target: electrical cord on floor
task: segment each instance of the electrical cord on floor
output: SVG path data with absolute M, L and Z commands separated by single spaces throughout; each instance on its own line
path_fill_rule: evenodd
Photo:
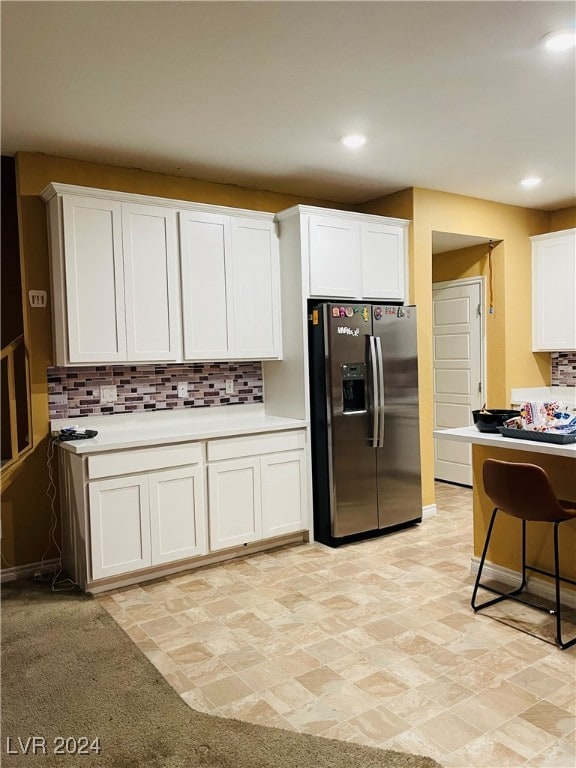
M 49 500 L 51 513 L 48 545 L 41 559 L 41 568 L 34 573 L 34 580 L 39 583 L 49 584 L 53 591 L 70 591 L 79 587 L 73 580 L 67 577 L 60 578 L 63 573 L 62 566 L 62 551 L 55 535 L 58 522 L 55 505 L 57 490 L 54 480 L 52 465 L 55 447 L 59 441 L 59 437 L 50 437 L 47 452 L 47 466 L 49 482 L 46 491 L 46 495 Z M 52 544 L 56 548 L 58 555 L 58 564 L 54 567 L 46 566 L 45 561 Z

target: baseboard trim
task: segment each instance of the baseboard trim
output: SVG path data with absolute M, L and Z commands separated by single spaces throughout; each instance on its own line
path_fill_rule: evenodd
M 60 559 L 57 558 L 53 559 L 2 569 L 0 572 L 0 583 L 3 583 L 13 581 L 22 578 L 32 577 L 37 570 L 55 570 L 61 566 Z
M 431 517 L 436 516 L 437 512 L 437 507 L 435 503 L 429 505 L 423 506 L 422 511 L 422 519 L 424 520 Z
M 484 567 L 483 574 L 483 580 L 494 580 L 513 587 L 519 584 L 521 580 L 521 576 L 519 572 L 486 561 Z M 553 583 L 529 574 L 528 577 L 528 587 L 527 592 L 555 603 L 555 591 Z M 561 588 L 561 603 L 571 609 L 576 609 L 576 591 L 563 586 Z M 476 577 L 479 567 L 480 557 L 473 557 L 471 561 L 471 573 Z

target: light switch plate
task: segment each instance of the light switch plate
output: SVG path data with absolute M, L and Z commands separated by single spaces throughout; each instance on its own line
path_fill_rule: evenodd
M 29 290 L 28 293 L 30 306 L 36 308 L 42 308 L 46 307 L 47 301 L 47 292 L 43 290 Z
M 177 385 L 177 392 L 178 398 L 187 398 L 188 396 L 188 382 L 178 382 Z
M 227 394 L 233 394 L 234 392 L 234 380 L 232 379 L 226 379 L 225 388 L 226 395 Z

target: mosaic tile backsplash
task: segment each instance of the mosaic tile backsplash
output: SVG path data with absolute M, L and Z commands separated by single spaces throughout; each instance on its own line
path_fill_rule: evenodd
M 576 351 L 569 351 L 567 352 L 557 352 L 551 353 L 551 386 L 557 386 L 576 387 Z
M 258 403 L 263 401 L 262 363 L 256 362 L 237 363 L 166 364 L 78 367 L 53 367 L 47 369 L 49 406 L 50 419 L 102 415 L 143 411 Z M 100 386 L 116 385 L 118 397 L 114 403 L 101 403 Z M 177 384 L 187 381 L 187 397 L 178 397 Z M 226 394 L 226 380 L 233 380 L 233 394 Z

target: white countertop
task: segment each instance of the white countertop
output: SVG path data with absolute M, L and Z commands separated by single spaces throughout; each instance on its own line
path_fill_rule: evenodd
M 549 402 L 558 401 L 566 404 L 572 410 L 576 410 L 576 387 L 557 386 L 553 387 L 512 388 L 510 400 L 512 404 L 518 405 L 528 401 L 534 402 L 538 401 Z
M 195 409 L 180 409 L 168 411 L 158 411 L 53 420 L 51 424 L 52 434 L 65 427 L 76 426 L 79 430 L 96 429 L 99 435 L 90 439 L 70 441 L 59 443 L 62 448 L 77 454 L 87 454 L 113 450 L 192 441 L 301 428 L 308 426 L 305 420 L 266 415 L 263 405 L 234 405 Z
M 482 433 L 474 426 L 442 430 L 433 430 L 434 437 L 441 439 L 453 440 L 506 449 L 519 450 L 571 458 L 576 458 L 576 442 L 563 445 L 524 439 L 509 438 L 497 433 Z

